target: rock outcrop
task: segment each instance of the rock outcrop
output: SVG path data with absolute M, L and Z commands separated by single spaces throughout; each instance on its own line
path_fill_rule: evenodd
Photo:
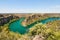
M 41 35 L 34 35 L 36 36 L 32 39 L 35 40 L 44 40 L 44 37 Z
M 14 16 L 9 16 L 7 17 L 1 17 L 0 20 L 0 26 L 2 26 L 7 23 L 14 18 L 12 17 Z

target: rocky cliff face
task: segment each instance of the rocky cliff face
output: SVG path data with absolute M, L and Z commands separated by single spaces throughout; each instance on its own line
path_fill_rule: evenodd
M 56 13 L 52 14 L 46 14 L 48 13 L 44 14 L 33 14 L 32 16 L 32 14 L 27 17 L 26 18 L 22 23 L 24 26 L 25 24 L 25 26 L 30 24 L 36 21 L 45 19 L 49 17 L 60 17 L 60 14 L 54 14 Z
M 0 26 L 2 26 L 7 23 L 14 18 L 13 17 L 12 15 L 7 17 L 2 16 L 4 17 L 0 17 Z
M 40 14 L 34 14 L 32 15 L 31 15 L 27 17 L 26 18 L 23 22 L 23 25 L 28 25 L 36 21 L 41 20 L 43 16 Z
M 14 16 L 10 14 L 9 15 L 5 14 L 5 15 L 0 14 L 0 26 L 2 26 L 7 23 L 11 20 L 13 19 L 20 18 L 18 16 Z

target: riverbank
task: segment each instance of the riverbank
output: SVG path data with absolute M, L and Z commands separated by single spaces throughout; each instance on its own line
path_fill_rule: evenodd
M 49 14 L 45 13 L 47 14 L 32 14 L 27 16 L 29 17 L 25 17 L 27 18 L 21 23 L 25 26 L 29 25 L 39 20 L 43 20 L 50 17 L 60 17 L 60 14 Z
M 29 28 L 30 28 L 35 25 L 39 23 L 45 24 L 52 21 L 60 20 L 60 18 L 58 17 L 53 17 L 49 18 L 42 20 L 37 21 L 25 27 L 26 26 L 22 25 L 22 20 L 23 22 L 24 18 L 22 18 L 12 23 L 11 23 L 9 27 L 10 31 L 17 32 L 19 32 L 21 34 L 26 34 L 24 33 L 28 32 Z

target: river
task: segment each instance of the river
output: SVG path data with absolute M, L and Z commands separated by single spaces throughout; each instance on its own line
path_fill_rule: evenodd
M 9 30 L 15 32 L 17 32 L 21 34 L 27 33 L 29 29 L 30 28 L 36 24 L 37 24 L 37 22 L 45 24 L 45 23 L 56 20 L 60 20 L 60 18 L 58 17 L 51 17 L 40 21 L 40 20 L 31 24 L 26 27 L 22 25 L 22 21 L 26 18 L 21 17 L 23 18 L 21 18 L 18 20 L 17 20 L 9 25 Z

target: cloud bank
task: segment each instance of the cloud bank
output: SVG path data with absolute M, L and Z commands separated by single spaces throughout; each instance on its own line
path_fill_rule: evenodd
M 51 6 L 47 8 L 43 8 L 35 9 L 21 9 L 9 8 L 0 8 L 0 13 L 60 13 L 60 5 L 55 5 L 57 6 Z

